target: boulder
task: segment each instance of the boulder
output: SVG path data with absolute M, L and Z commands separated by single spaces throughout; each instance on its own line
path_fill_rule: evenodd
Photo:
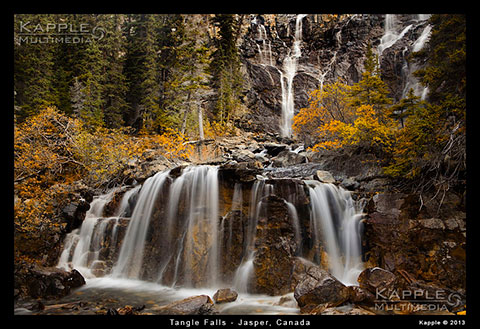
M 360 288 L 364 289 L 372 293 L 372 294 L 376 294 L 377 292 L 386 291 L 393 289 L 396 282 L 396 276 L 392 273 L 384 269 L 377 267 L 372 268 L 368 268 L 361 272 L 357 280 L 360 284 Z
M 277 156 L 281 152 L 285 150 L 287 146 L 288 145 L 283 144 L 271 143 L 268 143 L 263 145 L 263 147 L 267 150 L 267 154 L 273 157 Z
M 327 171 L 321 170 L 317 170 L 314 176 L 315 179 L 321 182 L 326 183 L 335 183 L 335 179 L 331 173 Z
M 82 275 L 75 269 L 69 272 L 55 267 L 43 267 L 36 265 L 31 265 L 18 272 L 17 270 L 15 277 L 15 286 L 23 292 L 26 296 L 34 298 L 51 299 L 61 298 L 69 294 L 73 288 L 77 288 L 85 284 L 85 281 Z
M 306 157 L 303 155 L 287 150 L 282 150 L 276 157 L 272 158 L 272 162 L 274 167 L 287 167 L 307 162 L 306 161 Z
M 150 311 L 155 314 L 170 315 L 212 315 L 217 313 L 215 309 L 214 304 L 212 300 L 209 296 L 205 295 L 197 295 L 199 296 L 194 296 L 162 306 L 156 306 L 151 308 Z
M 214 294 L 213 299 L 214 300 L 216 304 L 232 302 L 236 300 L 238 296 L 238 293 L 228 288 L 224 288 L 226 289 L 220 289 Z
M 302 313 L 312 309 L 321 304 L 328 304 L 330 306 L 337 306 L 345 302 L 349 299 L 349 289 L 325 270 L 318 266 L 313 266 L 308 269 L 305 276 L 295 288 L 294 293 L 294 297 L 301 309 Z
M 248 162 L 253 160 L 254 158 L 255 160 L 255 154 L 251 151 L 247 149 L 239 149 L 237 150 L 233 150 L 232 153 L 232 159 L 238 162 Z

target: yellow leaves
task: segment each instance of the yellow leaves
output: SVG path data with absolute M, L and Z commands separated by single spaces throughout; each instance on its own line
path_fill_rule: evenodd
M 393 144 L 395 128 L 392 120 L 385 123 L 380 122 L 372 106 L 368 105 L 362 105 L 355 110 L 356 117 L 353 123 L 351 124 L 338 120 L 330 120 L 318 126 L 313 132 L 313 134 L 319 142 L 315 144 L 312 150 L 317 152 L 321 149 L 335 149 L 349 145 L 357 145 L 362 144 L 371 146 L 375 145 L 385 149 L 390 148 Z
M 187 143 L 187 137 L 181 133 L 170 128 L 166 128 L 164 133 L 160 135 L 148 135 L 146 134 L 140 137 L 140 138 L 136 143 L 134 147 L 135 152 L 137 156 L 141 155 L 145 150 L 150 149 L 159 149 L 163 151 L 162 153 L 165 157 L 169 158 L 180 157 L 189 157 L 193 151 L 193 147 Z
M 14 221 L 16 231 L 34 235 L 40 228 L 53 230 L 61 228 L 51 221 L 58 203 L 68 199 L 66 186 L 80 179 L 89 186 L 96 187 L 118 176 L 130 159 L 135 158 L 144 160 L 145 150 L 156 150 L 167 158 L 188 157 L 193 150 L 192 145 L 188 144 L 185 136 L 169 128 L 163 135 L 143 135 L 136 137 L 132 136 L 124 129 L 108 129 L 101 127 L 88 127 L 81 122 L 63 115 L 54 108 L 46 108 L 37 115 L 29 118 L 23 123 L 14 127 L 14 176 L 15 188 Z
M 222 122 L 218 121 L 211 121 L 207 119 L 208 120 L 203 120 L 203 123 L 204 137 L 208 139 L 213 139 L 216 137 L 227 136 L 231 136 L 236 134 L 236 131 L 234 125 L 229 121 Z

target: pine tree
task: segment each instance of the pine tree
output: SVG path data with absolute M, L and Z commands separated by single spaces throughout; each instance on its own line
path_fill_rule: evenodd
M 21 122 L 30 116 L 39 113 L 39 111 L 47 106 L 55 104 L 55 96 L 52 91 L 54 83 L 54 57 L 56 49 L 56 45 L 52 43 L 39 43 L 36 38 L 30 39 L 18 33 L 26 33 L 20 27 L 22 23 L 31 29 L 37 26 L 44 27 L 48 24 L 54 22 L 54 16 L 45 14 L 22 14 L 14 16 L 14 30 L 15 34 L 14 53 L 14 89 L 16 93 L 15 98 L 15 105 L 17 110 L 15 114 L 17 120 Z
M 103 68 L 104 74 L 104 79 L 102 93 L 102 98 L 105 102 L 103 112 L 105 125 L 110 128 L 118 128 L 124 125 L 123 115 L 127 107 L 126 98 L 127 86 L 126 79 L 123 72 L 125 58 L 124 54 L 125 50 L 125 39 L 122 32 L 122 25 L 125 18 L 124 15 L 102 15 L 103 27 L 106 33 L 100 44 L 101 50 L 106 59 L 105 64 L 107 65 Z
M 212 78 L 212 84 L 216 92 L 216 100 L 214 110 L 217 119 L 222 124 L 229 121 L 230 116 L 239 104 L 242 84 L 242 77 L 240 71 L 240 61 L 236 44 L 237 32 L 241 20 L 234 15 L 230 14 L 217 14 L 213 19 L 213 24 L 219 28 L 219 37 L 215 40 L 216 49 L 212 54 L 212 59 L 210 67 Z
M 179 18 L 173 27 L 171 36 L 172 40 L 170 49 L 174 59 L 170 68 L 168 79 L 164 83 L 164 89 L 162 107 L 171 117 L 178 118 L 181 123 L 180 131 L 184 134 L 187 130 L 187 123 L 191 113 L 195 108 L 201 115 L 203 99 L 205 95 L 209 91 L 208 82 L 208 76 L 205 72 L 209 63 L 209 50 L 206 43 L 207 39 L 200 27 L 203 18 L 198 15 L 192 15 Z M 198 118 L 196 125 L 203 126 Z M 166 123 L 159 120 L 159 126 Z
M 356 107 L 363 105 L 372 105 L 381 121 L 385 121 L 386 112 L 387 105 L 392 104 L 393 100 L 388 97 L 389 92 L 387 86 L 380 77 L 380 73 L 378 68 L 376 56 L 373 52 L 370 44 L 367 45 L 366 58 L 364 64 L 365 70 L 362 74 L 362 78 L 359 82 L 352 86 L 350 93 L 351 97 L 351 106 Z
M 460 119 L 464 119 L 466 106 L 466 15 L 451 14 L 437 15 L 430 17 L 430 22 L 433 26 L 429 40 L 421 51 L 413 54 L 413 59 L 420 63 L 426 63 L 425 68 L 419 70 L 414 73 L 419 78 L 423 85 L 428 87 L 428 96 L 431 103 L 441 105 L 445 112 L 445 116 L 454 115 Z
M 128 87 L 127 98 L 129 105 L 129 109 L 126 114 L 126 123 L 134 127 L 138 130 L 145 128 L 148 130 L 152 129 L 153 121 L 153 115 L 158 109 L 158 105 L 160 90 L 158 77 L 159 73 L 157 63 L 157 57 L 156 34 L 157 20 L 154 15 L 144 14 L 137 14 L 135 15 L 128 15 L 125 26 L 126 30 L 127 48 L 124 74 L 127 80 Z

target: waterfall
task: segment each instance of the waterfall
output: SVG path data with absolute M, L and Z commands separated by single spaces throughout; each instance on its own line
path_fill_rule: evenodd
M 238 182 L 233 186 L 231 200 L 220 199 L 227 195 L 219 189 L 219 170 L 217 166 L 199 165 L 160 172 L 146 180 L 143 184 L 124 191 L 118 188 L 94 198 L 82 226 L 67 235 L 58 266 L 69 270 L 76 267 L 86 278 L 104 277 L 112 279 L 131 279 L 155 282 L 172 287 L 212 288 L 227 284 L 241 293 L 250 293 L 255 281 L 255 264 L 258 220 L 262 216 L 268 217 L 268 196 L 274 195 L 284 199 L 286 215 L 291 220 L 292 244 L 296 246 L 295 256 L 313 255 L 305 240 L 303 225 L 307 225 L 306 214 L 310 213 L 310 227 L 313 246 L 323 246 L 328 256 L 329 271 L 345 284 L 356 284 L 356 279 L 362 268 L 360 246 L 360 216 L 349 193 L 341 188 L 331 184 L 324 184 L 317 181 L 305 181 L 306 185 L 290 181 L 257 179 L 251 184 L 249 200 L 244 200 L 244 183 Z M 103 217 L 107 203 L 110 211 L 114 201 L 118 205 L 113 217 Z M 310 203 L 299 203 L 298 195 L 309 193 Z M 240 215 L 227 220 L 219 214 L 230 211 Z M 230 266 L 223 262 L 231 255 L 238 257 Z M 248 202 L 248 214 L 242 215 L 245 202 Z M 121 199 L 113 198 L 118 192 L 123 192 Z M 220 209 L 224 204 L 231 204 L 230 209 Z M 302 211 L 296 208 L 302 204 Z
M 361 217 L 361 213 L 355 208 L 355 204 L 349 192 L 332 184 L 326 184 L 315 181 L 306 181 L 309 186 L 308 188 L 311 201 L 311 225 L 313 232 L 314 245 L 322 241 L 328 256 L 328 262 L 329 270 L 333 276 L 346 285 L 358 285 L 357 280 L 358 276 L 363 269 L 363 264 L 361 258 L 361 241 L 360 237 L 361 225 L 360 221 Z
M 116 225 L 117 217 L 103 218 L 103 212 L 106 204 L 110 202 L 116 190 L 112 190 L 103 195 L 94 198 L 90 205 L 90 209 L 86 213 L 85 218 L 80 228 L 75 229 L 66 236 L 64 244 L 64 248 L 58 261 L 57 266 L 66 270 L 70 270 L 74 268 L 81 272 L 87 278 L 95 276 L 92 270 L 99 265 L 99 255 L 101 247 L 101 243 L 106 237 L 106 228 L 110 221 L 115 220 Z M 114 234 L 109 238 L 113 241 L 116 237 Z
M 302 40 L 302 19 L 308 15 L 303 14 L 297 15 L 296 20 L 294 40 L 290 54 L 286 56 L 283 62 L 283 72 L 281 72 L 282 107 L 282 115 L 280 128 L 283 137 L 290 137 L 292 134 L 292 122 L 294 114 L 294 99 L 293 80 L 297 71 L 297 64 L 298 60 L 301 56 L 301 49 L 300 45 Z
M 273 66 L 272 54 L 271 47 L 271 43 L 269 39 L 268 41 L 268 38 L 265 26 L 261 24 L 257 23 L 257 32 L 258 36 L 256 39 L 257 41 L 261 41 L 262 45 L 261 47 L 257 42 L 257 47 L 259 52 L 261 65 L 262 64 Z
M 406 97 L 410 89 L 413 89 L 415 96 L 421 97 L 421 100 L 425 100 L 428 91 L 428 87 L 423 87 L 416 77 L 411 74 L 420 68 L 415 63 L 410 66 L 405 62 L 405 74 L 407 78 L 404 88 L 402 92 L 402 98 Z M 419 37 L 412 45 L 412 52 L 416 52 L 420 51 L 428 40 L 430 36 L 432 27 L 431 25 L 426 25 Z
M 384 50 L 394 45 L 398 40 L 402 39 L 407 32 L 413 27 L 413 23 L 407 26 L 398 34 L 397 29 L 397 24 L 395 15 L 391 14 L 387 14 L 385 17 L 385 27 L 384 34 L 380 40 L 380 44 L 377 48 L 378 53 L 380 58 Z
M 112 275 L 116 277 L 120 277 L 139 278 L 143 257 L 143 250 L 145 243 L 145 239 L 151 216 L 158 192 L 163 186 L 169 172 L 160 172 L 146 180 L 146 181 L 140 192 L 136 205 L 121 248 L 118 260 L 112 271 Z
M 188 286 L 195 286 L 192 275 L 194 271 L 194 264 L 202 263 L 206 270 L 207 279 L 206 286 L 212 286 L 218 284 L 219 264 L 218 227 L 219 219 L 218 209 L 219 205 L 218 194 L 218 171 L 217 167 L 203 166 L 186 168 L 182 174 L 182 182 L 189 196 L 188 213 L 184 244 L 182 248 L 177 252 L 176 259 L 179 260 L 183 257 L 183 272 L 185 279 L 184 284 Z M 206 261 L 198 253 L 198 247 L 209 247 Z M 174 279 L 177 281 L 178 277 Z
M 244 258 L 234 274 L 233 285 L 239 292 L 248 292 L 248 285 L 252 278 L 254 269 L 253 265 L 253 261 L 255 257 L 255 244 L 256 228 L 259 216 L 263 206 L 261 199 L 269 195 L 273 194 L 273 186 L 269 184 L 266 184 L 264 180 L 257 180 L 253 185 L 250 198 L 250 207 L 249 207 L 247 235 L 244 244 Z

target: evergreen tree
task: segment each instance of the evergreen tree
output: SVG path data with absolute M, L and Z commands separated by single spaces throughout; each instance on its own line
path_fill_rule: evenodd
M 383 123 L 384 119 L 387 113 L 386 109 L 387 105 L 392 104 L 393 100 L 388 97 L 389 92 L 387 86 L 381 78 L 377 63 L 378 63 L 376 56 L 373 52 L 370 43 L 367 47 L 365 63 L 364 64 L 365 70 L 362 74 L 362 77 L 360 81 L 352 86 L 350 93 L 352 98 L 351 101 L 351 106 L 356 107 L 363 105 L 370 105 L 374 108 L 377 115 Z
M 432 24 L 432 32 L 429 40 L 421 51 L 413 54 L 413 59 L 421 63 L 425 67 L 415 72 L 423 84 L 429 88 L 429 103 L 421 102 L 411 103 L 409 114 L 406 118 L 405 128 L 401 130 L 392 163 L 387 169 L 387 173 L 397 176 L 415 178 L 416 188 L 421 191 L 433 187 L 437 189 L 436 196 L 440 190 L 445 191 L 453 186 L 459 186 L 464 178 L 466 166 L 466 138 L 465 134 L 466 94 L 466 24 L 464 15 L 432 15 L 429 23 Z
M 145 128 L 151 130 L 153 123 L 153 115 L 158 109 L 158 104 L 160 91 L 160 87 L 158 81 L 157 52 L 157 48 L 155 44 L 156 38 L 156 20 L 155 15 L 141 14 L 129 15 L 126 21 L 126 30 L 127 48 L 124 73 L 128 83 L 127 101 L 129 104 L 129 109 L 126 114 L 126 123 L 133 126 L 138 130 Z
M 15 34 L 14 53 L 14 89 L 16 93 L 15 98 L 15 104 L 17 111 L 15 114 L 17 120 L 21 122 L 30 116 L 38 113 L 44 107 L 55 104 L 55 94 L 53 93 L 54 69 L 54 58 L 56 49 L 56 45 L 52 43 L 40 43 L 36 37 L 31 38 L 18 33 L 26 33 L 21 28 L 22 24 L 32 31 L 37 25 L 40 28 L 44 28 L 50 23 L 54 23 L 54 15 L 40 14 L 22 14 L 14 16 L 14 30 Z
M 413 59 L 420 63 L 426 63 L 425 68 L 415 72 L 415 75 L 420 78 L 423 85 L 428 87 L 428 94 L 430 103 L 441 105 L 444 111 L 445 116 L 454 115 L 460 119 L 464 119 L 466 106 L 466 20 L 465 15 L 451 14 L 437 14 L 430 17 L 430 22 L 433 26 L 429 40 L 421 51 L 413 54 Z
M 219 37 L 214 40 L 216 49 L 212 54 L 212 59 L 210 67 L 212 78 L 212 84 L 216 92 L 216 97 L 214 111 L 217 120 L 223 123 L 229 121 L 230 116 L 235 109 L 239 104 L 242 82 L 242 77 L 240 71 L 240 61 L 236 44 L 238 29 L 241 22 L 235 15 L 229 14 L 217 14 L 213 19 L 213 24 L 219 28 Z
M 204 94 L 208 92 L 208 77 L 205 71 L 209 63 L 209 50 L 206 43 L 207 41 L 203 31 L 199 28 L 203 18 L 199 15 L 191 15 L 193 16 L 181 17 L 176 23 L 172 29 L 172 46 L 170 47 L 174 59 L 169 71 L 169 77 L 164 83 L 164 89 L 162 107 L 167 114 L 181 122 L 180 132 L 185 133 L 187 129 L 187 123 L 189 116 L 195 108 L 200 112 L 202 107 Z M 174 120 L 167 120 L 159 116 L 158 125 L 169 123 Z M 202 125 L 198 121 L 196 125 Z
M 125 39 L 122 32 L 122 25 L 125 18 L 124 15 L 104 15 L 102 20 L 104 29 L 106 33 L 100 44 L 101 50 L 106 59 L 104 70 L 104 80 L 102 92 L 102 97 L 105 102 L 103 112 L 105 125 L 110 128 L 117 128 L 124 125 L 123 115 L 127 107 L 126 98 L 127 86 L 126 79 L 123 72 L 125 58 L 124 54 L 125 48 Z

